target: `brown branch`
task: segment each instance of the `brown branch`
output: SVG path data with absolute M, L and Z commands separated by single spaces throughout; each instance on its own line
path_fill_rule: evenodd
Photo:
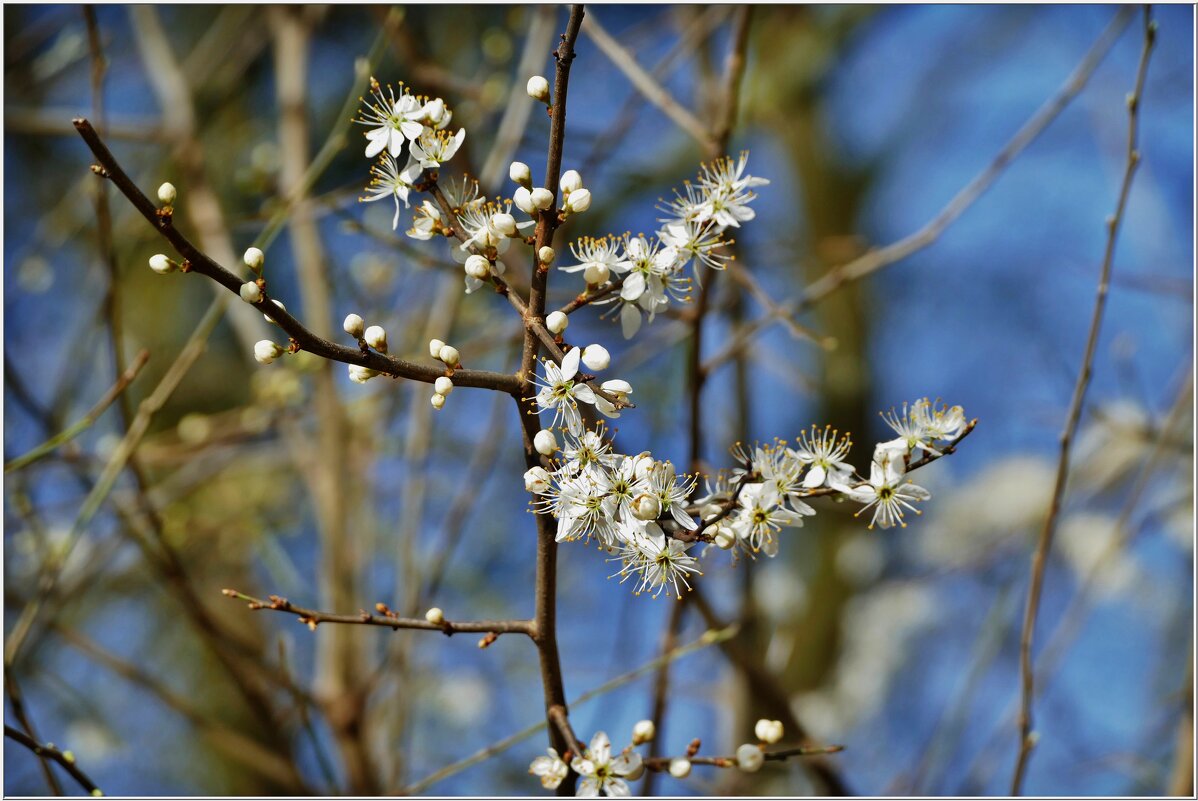
M 221 593 L 228 597 L 247 601 L 250 609 L 275 611 L 296 615 L 300 621 L 314 630 L 320 623 L 377 626 L 394 630 L 407 629 L 438 631 L 448 636 L 458 633 L 519 633 L 534 637 L 533 620 L 509 620 L 449 621 L 434 623 L 427 620 L 401 617 L 389 611 L 383 604 L 375 605 L 383 614 L 372 614 L 363 610 L 356 614 L 341 614 L 318 611 L 298 606 L 277 595 L 270 595 L 266 600 L 250 596 L 233 589 L 224 589 Z
M 206 276 L 237 295 L 245 281 L 215 262 L 197 248 L 171 224 L 169 216 L 164 216 L 129 178 L 88 121 L 83 118 L 75 118 L 74 125 L 99 162 L 96 173 L 112 181 L 133 206 L 146 218 L 186 261 L 189 270 Z M 446 373 L 445 368 L 418 364 L 380 353 L 342 345 L 321 338 L 312 333 L 286 311 L 278 308 L 263 291 L 262 298 L 254 307 L 267 314 L 294 340 L 296 347 L 327 359 L 362 366 L 390 375 L 431 383 Z M 510 393 L 518 390 L 518 382 L 513 375 L 487 371 L 460 369 L 452 373 L 455 385 L 490 389 Z
M 1114 214 L 1107 221 L 1107 240 L 1086 347 L 1060 441 L 1060 453 L 1051 502 L 1034 555 L 1020 642 L 1021 702 L 1019 720 L 1020 746 L 1011 784 L 1011 796 L 1020 795 L 1028 763 L 1035 741 L 1033 730 L 1034 671 L 1032 661 L 1033 640 L 1043 586 L 1047 559 L 1053 540 L 1068 478 L 1072 442 L 1076 433 L 1093 370 L 1093 364 L 1108 294 L 1115 246 L 1135 173 L 1140 161 L 1138 142 L 1139 112 L 1148 63 L 1155 41 L 1156 26 L 1151 17 L 1151 6 L 1146 6 L 1143 13 L 1144 39 L 1133 92 L 1127 99 L 1128 129 L 1125 168 Z
M 16 680 L 13 669 L 4 669 L 4 680 L 5 688 L 13 713 L 25 734 L 34 741 L 39 740 L 33 723 L 25 706 L 23 694 Z M 38 754 L 39 762 L 44 776 L 54 796 L 63 796 L 63 789 L 50 764 L 49 757 L 44 754 Z
M 28 749 L 40 758 L 53 760 L 63 767 L 79 784 L 86 791 L 91 795 L 98 797 L 103 796 L 102 792 L 89 777 L 77 765 L 74 755 L 70 752 L 63 752 L 49 744 L 43 745 L 19 730 L 5 724 L 5 736 L 13 740 Z
M 736 767 L 738 763 L 736 757 L 732 756 L 701 757 L 697 756 L 677 757 L 652 757 L 643 760 L 644 767 L 650 771 L 658 772 L 667 771 L 672 760 L 678 758 L 685 758 L 693 765 L 707 765 L 724 768 Z M 764 761 L 784 761 L 796 757 L 824 756 L 845 751 L 846 745 L 832 745 L 828 746 L 811 746 L 797 747 L 763 752 Z

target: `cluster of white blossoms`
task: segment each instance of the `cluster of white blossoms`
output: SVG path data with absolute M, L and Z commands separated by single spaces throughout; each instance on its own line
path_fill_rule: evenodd
M 667 215 L 657 221 L 662 224 L 655 236 L 585 237 L 570 246 L 577 263 L 558 267 L 568 273 L 582 272 L 589 293 L 603 296 L 592 302 L 615 304 L 625 339 L 636 335 L 646 316 L 650 322 L 674 300 L 689 301 L 691 280 L 682 274 L 692 263 L 697 277 L 700 264 L 720 271 L 732 257 L 724 251 L 726 230 L 756 217 L 749 204 L 757 197 L 752 188 L 770 183 L 765 179 L 746 174 L 747 152 L 737 160 L 722 158 L 709 165 L 703 165 L 695 183 L 686 182 L 681 192 L 675 190 L 673 200 L 658 207 Z
M 425 169 L 437 169 L 455 155 L 465 138 L 464 128 L 452 134 L 447 129 L 452 118 L 452 112 L 442 99 L 413 96 L 401 81 L 398 97 L 391 86 L 384 87 L 371 77 L 371 97 L 361 99 L 364 107 L 355 122 L 367 126 L 365 156 L 379 159 L 371 168 L 372 178 L 361 201 L 370 202 L 392 197 L 395 204 L 393 229 L 398 226 L 401 201 L 408 208 L 408 196 L 412 186 Z M 401 169 L 400 159 L 406 146 L 408 159 Z
M 568 765 L 553 747 L 548 748 L 546 754 L 534 758 L 528 772 L 539 778 L 543 788 L 557 790 L 572 768 L 579 777 L 575 797 L 629 797 L 632 793 L 628 783 L 642 778 L 646 769 L 645 760 L 634 749 L 655 739 L 655 724 L 650 720 L 641 720 L 633 726 L 631 744 L 614 756 L 608 735 L 602 731 L 596 733 L 582 754 L 574 756 Z M 758 771 L 765 762 L 765 747 L 780 742 L 784 733 L 783 724 L 776 720 L 759 719 L 754 729 L 757 742 L 744 743 L 736 749 L 735 758 L 718 763 L 725 767 L 735 767 L 743 772 L 752 773 Z M 693 752 L 688 749 L 688 756 L 673 758 L 663 765 L 674 778 L 683 779 L 691 773 Z
M 658 597 L 663 590 L 677 597 L 701 571 L 697 558 L 689 552 L 694 542 L 703 542 L 738 556 L 777 555 L 781 530 L 802 527 L 805 518 L 817 513 L 804 499 L 821 496 L 838 496 L 864 504 L 858 514 L 873 510 L 869 527 L 906 526 L 906 513 L 921 514 L 914 504 L 929 499 L 931 494 L 905 477 L 914 457 L 936 458 L 970 427 L 960 406 L 948 407 L 923 399 L 882 416 L 898 437 L 876 444 L 867 481 L 846 461 L 852 441 L 829 427 L 802 432 L 793 444 L 783 441 L 732 450 L 739 466 L 708 481 L 706 495 L 690 503 L 698 476 L 678 475 L 670 462 L 656 460 L 647 451 L 632 457 L 614 452 L 603 431 L 582 428 L 576 401 L 597 398 L 589 387 L 572 382 L 577 363 L 576 348 L 564 360 L 566 371 L 548 362 L 548 378 L 537 400 L 542 409 L 555 409 L 554 427 L 564 420 L 564 445 L 559 449 L 552 430 L 541 431 L 535 447 L 546 456 L 557 454 L 549 470 L 538 466 L 525 472 L 525 489 L 536 496 L 533 508 L 556 518 L 558 542 L 594 541 L 621 564 L 612 577 L 635 580 L 634 591 Z

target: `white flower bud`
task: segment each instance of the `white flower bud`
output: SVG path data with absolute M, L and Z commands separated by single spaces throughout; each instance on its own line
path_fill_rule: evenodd
M 468 257 L 465 263 L 464 268 L 467 275 L 480 280 L 484 280 L 490 275 L 491 267 L 489 260 L 484 256 L 473 254 Z
M 446 400 L 444 395 L 438 393 L 434 393 L 430 400 L 434 409 L 440 410 L 444 405 Z
M 559 187 L 563 193 L 568 195 L 582 187 L 582 180 L 578 171 L 571 169 L 564 173 L 560 178 Z
M 364 321 L 362 317 L 351 312 L 344 320 L 343 325 L 343 329 L 346 333 L 355 338 L 362 339 L 364 332 Z
M 592 344 L 585 347 L 582 353 L 581 359 L 584 365 L 589 369 L 593 371 L 600 371 L 606 369 L 610 363 L 610 355 L 604 347 L 598 344 Z
M 746 743 L 738 747 L 736 751 L 737 766 L 741 771 L 749 773 L 757 772 L 762 766 L 764 762 L 764 754 L 756 744 Z
M 274 299 L 271 301 L 281 309 L 286 310 L 285 306 L 280 300 Z M 275 323 L 274 319 L 265 314 L 264 315 L 264 319 L 268 322 Z
M 645 719 L 637 722 L 634 726 L 632 732 L 632 745 L 635 746 L 652 741 L 655 736 L 655 725 L 652 720 Z
M 432 607 L 425 614 L 426 621 L 435 625 L 441 625 L 444 621 L 444 617 L 443 610 L 437 607 Z
M 644 451 L 634 457 L 634 464 L 633 469 L 634 477 L 638 480 L 645 480 L 653 468 L 654 460 L 650 452 Z
M 572 213 L 579 213 L 584 212 L 591 206 L 591 195 L 590 191 L 584 188 L 580 188 L 571 193 L 565 200 L 565 206 L 568 211 Z
M 263 251 L 256 247 L 250 247 L 245 252 L 243 256 L 243 261 L 245 265 L 255 273 L 260 273 L 264 264 L 264 255 Z
M 614 398 L 621 401 L 625 400 L 627 395 L 632 393 L 632 388 L 627 381 L 620 379 L 613 379 L 601 383 L 601 389 L 608 393 Z
M 387 353 L 387 336 L 385 330 L 380 326 L 375 325 L 367 328 L 364 333 L 364 338 L 368 346 L 381 353 Z
M 548 266 L 555 260 L 556 254 L 555 250 L 549 246 L 543 246 L 538 251 L 538 258 L 541 264 Z
M 447 397 L 454 389 L 454 385 L 451 379 L 446 376 L 439 376 L 434 383 L 434 389 L 436 393 Z
M 268 340 L 261 340 L 256 343 L 254 349 L 254 356 L 257 361 L 262 364 L 269 364 L 284 353 L 284 349 L 272 341 Z
M 448 345 L 443 345 L 439 350 L 437 358 L 448 366 L 455 367 L 460 363 L 460 354 L 458 350 L 452 346 Z
M 149 265 L 152 270 L 159 274 L 167 274 L 176 270 L 178 266 L 176 263 L 164 254 L 156 254 L 149 259 Z
M 607 281 L 610 274 L 610 269 L 606 264 L 599 262 L 588 264 L 584 271 L 584 278 L 587 284 L 592 285 L 598 285 Z
M 783 726 L 780 721 L 774 720 L 761 719 L 756 722 L 755 729 L 755 734 L 760 741 L 769 744 L 777 743 L 783 737 Z
M 242 300 L 251 304 L 258 303 L 262 298 L 261 290 L 256 282 L 244 282 L 239 289 L 239 294 Z
M 628 781 L 637 781 L 644 775 L 645 769 L 643 760 L 638 760 L 632 770 L 623 774 L 623 777 Z
M 559 334 L 565 330 L 568 326 L 569 320 L 567 315 L 559 311 L 555 311 L 546 316 L 545 322 L 546 328 L 554 334 Z
M 722 550 L 729 550 L 735 545 L 736 539 L 734 532 L 728 526 L 718 526 L 715 531 L 714 540 L 715 544 Z
M 512 215 L 505 212 L 500 212 L 491 216 L 490 220 L 490 224 L 493 229 L 506 237 L 513 237 L 517 232 L 516 221 Z
M 525 213 L 531 216 L 535 215 L 537 209 L 532 199 L 530 191 L 524 187 L 518 187 L 513 194 L 513 202 L 515 206 Z
M 348 368 L 349 377 L 351 381 L 362 384 L 379 374 L 378 371 L 358 365 L 349 365 Z
M 514 160 L 509 167 L 509 176 L 512 181 L 522 187 L 527 188 L 531 186 L 531 171 L 528 164 Z
M 550 89 L 548 81 L 542 76 L 537 75 L 530 78 L 526 85 L 527 94 L 534 99 L 538 100 L 547 104 L 550 102 Z
M 641 520 L 650 521 L 656 520 L 661 515 L 661 504 L 658 496 L 647 494 L 643 494 L 634 499 L 631 509 L 634 516 Z
M 537 494 L 541 494 L 550 488 L 550 476 L 541 466 L 535 466 L 524 473 L 524 484 L 526 491 Z
M 537 209 L 542 210 L 550 208 L 553 203 L 553 193 L 547 189 L 542 187 L 531 189 L 531 199 L 533 204 Z
M 541 429 L 534 437 L 533 443 L 536 451 L 541 454 L 547 456 L 551 456 L 558 449 L 558 443 L 552 431 L 548 429 Z
M 672 777 L 679 779 L 683 779 L 690 775 L 691 769 L 691 763 L 688 759 L 682 758 L 675 758 L 669 762 L 669 772 Z
M 168 206 L 175 202 L 177 195 L 177 191 L 175 186 L 169 182 L 165 182 L 158 187 L 157 194 L 159 201 Z
M 429 343 L 428 348 L 430 356 L 435 359 L 439 359 L 439 354 L 442 348 L 445 347 L 445 343 L 438 339 L 432 339 Z

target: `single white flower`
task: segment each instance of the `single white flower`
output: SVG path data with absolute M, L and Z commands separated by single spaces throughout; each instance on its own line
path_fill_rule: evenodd
M 158 199 L 164 204 L 168 206 L 173 204 L 177 197 L 177 191 L 175 186 L 169 182 L 165 182 L 159 186 L 157 193 Z
M 392 87 L 387 86 L 385 95 L 381 85 L 371 77 L 371 98 L 362 100 L 365 106 L 356 122 L 372 128 L 364 134 L 368 142 L 365 152 L 366 158 L 373 158 L 385 150 L 393 157 L 399 157 L 405 140 L 416 140 L 425 129 L 422 120 L 425 116 L 424 106 L 400 84 L 401 95 L 397 98 Z
M 642 766 L 642 760 L 639 754 L 627 749 L 614 759 L 612 758 L 610 740 L 604 732 L 597 732 L 582 755 L 576 756 L 570 765 L 581 778 L 576 794 L 579 797 L 598 797 L 601 792 L 610 797 L 628 797 L 631 792 L 626 780 L 630 776 L 635 774 Z
M 400 202 L 402 201 L 404 208 L 408 208 L 408 198 L 411 187 L 411 179 L 406 177 L 399 169 L 398 162 L 388 153 L 383 153 L 379 159 L 370 169 L 371 179 L 365 190 L 367 195 L 359 198 L 359 202 L 372 202 L 385 198 L 393 198 L 395 205 L 392 228 L 397 229 L 400 212 Z
M 612 576 L 621 576 L 621 583 L 633 577 L 639 578 L 634 594 L 650 591 L 653 598 L 657 598 L 663 590 L 670 591 L 678 600 L 682 598 L 681 587 L 690 589 L 689 576 L 702 575 L 697 560 L 686 552 L 692 543 L 685 543 L 675 538 L 667 538 L 658 524 L 649 520 L 635 525 L 629 520 L 629 534 L 620 550 L 618 558 L 623 564 L 622 569 Z
M 627 395 L 632 393 L 632 387 L 627 381 L 620 379 L 612 379 L 601 383 L 600 388 L 616 402 L 621 403 L 627 401 Z M 606 416 L 612 418 L 621 417 L 619 407 L 602 396 L 596 395 L 594 403 L 599 411 Z
M 882 528 L 890 528 L 896 524 L 905 528 L 904 514 L 906 509 L 920 515 L 922 513 L 911 504 L 917 501 L 923 501 L 932 497 L 927 490 L 908 481 L 903 483 L 905 471 L 901 459 L 890 457 L 881 462 L 871 461 L 871 480 L 852 486 L 842 483 L 837 484 L 834 488 L 865 506 L 855 514 L 860 515 L 873 506 L 874 512 L 868 528 L 872 529 L 876 524 Z
M 852 475 L 853 467 L 844 460 L 852 446 L 850 435 L 838 438 L 838 431 L 827 426 L 821 431 L 813 424 L 809 436 L 807 431 L 799 433 L 798 448 L 790 452 L 799 462 L 809 466 L 802 483 L 803 487 L 810 489 L 845 481 Z
M 425 103 L 422 108 L 420 114 L 422 120 L 425 124 L 437 129 L 441 129 L 446 128 L 452 118 L 452 112 L 445 104 L 443 99 L 439 98 L 434 98 Z
M 571 252 L 579 262 L 574 265 L 558 267 L 564 272 L 570 273 L 584 271 L 587 284 L 599 284 L 606 281 L 610 272 L 624 273 L 632 269 L 632 264 L 622 253 L 622 242 L 614 237 L 609 236 L 599 239 L 585 237 L 571 245 Z
M 546 360 L 544 364 L 545 377 L 534 381 L 541 388 L 536 397 L 539 412 L 553 410 L 554 419 L 552 426 L 556 428 L 563 419 L 569 431 L 576 436 L 583 434 L 583 422 L 577 407 L 578 402 L 596 404 L 596 394 L 584 383 L 575 381 L 582 352 L 576 347 L 572 347 L 564 356 L 560 367 L 552 361 Z
M 405 233 L 411 238 L 423 241 L 427 241 L 437 234 L 443 231 L 442 216 L 440 210 L 426 199 L 414 212 L 412 227 Z
M 543 787 L 552 790 L 557 788 L 568 775 L 569 768 L 561 759 L 555 749 L 549 747 L 547 756 L 539 756 L 534 759 L 529 768 L 529 773 L 539 777 Z
M 410 184 L 415 183 L 422 171 L 426 169 L 438 169 L 440 165 L 449 161 L 457 152 L 465 138 L 466 129 L 462 128 L 454 136 L 443 130 L 427 130 L 411 143 L 409 151 L 409 159 L 399 177 Z

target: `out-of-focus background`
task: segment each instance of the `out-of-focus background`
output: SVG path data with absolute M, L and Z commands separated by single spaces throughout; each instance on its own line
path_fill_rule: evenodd
M 265 233 L 269 289 L 319 333 L 353 310 L 389 329 L 392 353 L 420 360 L 431 335 L 457 344 L 467 365 L 514 370 L 520 326 L 505 301 L 485 291 L 468 296 L 444 246 L 394 235 L 388 203 L 358 204 L 368 174 L 358 127 L 341 138 L 366 72 L 446 100 L 468 138 L 444 174 L 481 176 L 487 194 L 510 194 L 506 163 L 517 157 L 541 180 L 549 121 L 522 91 L 529 74 L 546 73 L 567 13 L 555 7 L 98 6 L 91 23 L 81 6 L 4 6 L 4 461 L 15 459 L 83 417 L 143 347 L 150 361 L 120 400 L 67 446 L 4 477 L 5 632 L 10 641 L 46 567 L 65 557 L 60 579 L 6 670 L 5 723 L 28 717 L 40 738 L 65 747 L 108 795 L 414 792 L 499 795 L 541 792 L 526 766 L 544 747 L 543 733 L 429 783 L 429 775 L 542 719 L 536 654 L 514 635 L 480 651 L 472 637 L 301 624 L 221 597 L 222 586 L 349 614 L 382 600 L 403 613 L 440 605 L 450 618 L 530 616 L 534 542 L 511 400 L 461 388 L 434 414 L 427 386 L 377 379 L 362 387 L 307 357 L 258 366 L 250 350 L 271 328 L 235 298 L 208 333 L 213 284 L 197 276 L 155 276 L 146 259 L 168 248 L 114 190 L 99 210 L 91 155 L 69 122 L 88 115 L 147 194 L 167 179 L 179 188 L 175 224 L 226 267 Z M 734 441 L 791 439 L 813 423 L 853 431 L 858 470 L 886 431 L 876 412 L 925 395 L 960 404 L 981 423 L 959 452 L 918 474 L 934 497 L 905 530 L 874 531 L 832 503 L 802 529 L 784 531 L 779 557 L 730 566 L 724 553 L 709 553 L 700 586 L 718 617 L 742 623 L 731 644 L 701 647 L 672 663 L 660 753 L 679 754 L 698 736 L 705 754 L 730 754 L 783 699 L 815 740 L 848 746 L 829 762 L 849 791 L 861 794 L 1005 794 L 1017 746 L 1018 642 L 1031 553 L 1051 495 L 1057 446 L 1085 343 L 1105 240 L 1126 160 L 1127 107 L 1143 39 L 1138 9 L 1078 96 L 933 245 L 831 295 L 797 320 L 816 341 L 775 322 L 708 379 L 701 404 L 704 463 L 721 468 Z M 1192 673 L 1193 9 L 1163 6 L 1140 109 L 1141 163 L 1130 197 L 1037 632 L 1036 746 L 1024 789 L 1034 794 L 1190 794 Z M 750 149 L 750 171 L 772 182 L 759 190 L 756 219 L 736 232 L 739 266 L 775 305 L 794 298 L 831 267 L 918 230 L 992 160 L 1015 131 L 1064 84 L 1119 11 L 1114 7 L 768 7 L 752 8 L 743 88 L 729 150 Z M 584 30 L 572 71 L 564 167 L 579 168 L 596 204 L 558 234 L 560 261 L 574 236 L 655 230 L 654 203 L 696 172 L 704 150 L 634 88 Z M 677 601 L 634 596 L 594 548 L 561 548 L 559 630 L 567 693 L 572 699 L 657 657 Z M 627 343 L 615 323 L 587 310 L 572 317 L 570 341 L 604 343 L 639 407 L 617 421 L 623 447 L 688 464 L 688 322 L 664 315 Z M 702 123 L 718 118 L 733 7 L 594 6 L 587 12 Z M 657 777 L 655 792 L 793 794 L 828 791 L 822 779 L 794 760 L 751 774 L 697 767 L 688 780 Z M 653 706 L 652 670 L 571 711 L 580 738 L 605 729 L 618 749 Z M 729 273 L 717 277 L 701 355 L 711 358 L 769 309 Z M 156 407 L 133 460 L 106 493 L 97 490 L 127 426 L 198 334 L 204 349 Z M 43 794 L 50 788 L 35 757 L 6 738 L 4 793 Z M 675 643 L 693 643 L 709 627 L 693 603 L 684 607 Z M 577 276 L 552 275 L 551 300 L 564 303 L 582 287 Z M 309 202 L 286 208 L 315 159 Z

